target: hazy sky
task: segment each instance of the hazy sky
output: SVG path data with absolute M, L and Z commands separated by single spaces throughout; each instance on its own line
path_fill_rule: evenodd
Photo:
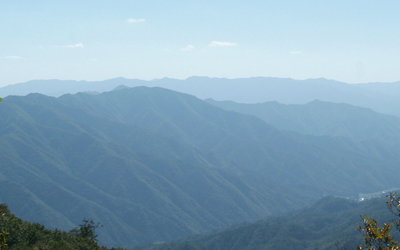
M 147 0 L 139 1 L 131 0 L 55 1 L 1 0 L 0 7 L 0 86 L 36 79 L 102 80 L 117 77 L 148 79 L 167 77 L 183 79 L 193 75 L 232 78 L 258 76 L 289 77 L 296 79 L 317 78 L 322 77 L 352 83 L 379 81 L 400 81 L 400 0 L 337 0 L 333 1 L 281 0 L 244 0 L 240 1 L 202 0 Z

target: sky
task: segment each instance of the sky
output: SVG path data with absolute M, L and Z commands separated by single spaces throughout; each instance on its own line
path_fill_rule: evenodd
M 337 0 L 333 1 L 309 0 L 258 0 L 212 0 L 115 0 L 55 1 L 1 0 L 0 8 L 0 87 L 36 79 L 52 79 L 98 81 L 119 77 L 148 80 L 166 77 L 182 79 L 192 76 L 201 76 L 229 78 L 255 77 L 259 76 L 304 79 L 321 77 L 351 83 L 382 82 L 400 81 L 400 0 L 394 0 Z

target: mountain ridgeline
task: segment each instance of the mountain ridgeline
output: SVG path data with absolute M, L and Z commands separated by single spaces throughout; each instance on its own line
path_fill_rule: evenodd
M 252 221 L 306 206 L 326 195 L 332 195 L 358 198 L 358 193 L 370 193 L 398 186 L 400 156 L 397 144 L 367 137 L 349 136 L 319 136 L 278 129 L 255 116 L 224 110 L 192 96 L 161 88 L 136 87 L 122 89 L 95 95 L 82 93 L 64 95 L 58 98 L 35 94 L 5 97 L 0 106 L 0 186 L 0 203 L 6 203 L 15 214 L 23 219 L 41 223 L 51 228 L 70 229 L 76 226 L 86 217 L 105 225 L 99 231 L 99 244 L 128 247 L 134 245 L 174 239 L 186 235 L 204 232 L 244 221 Z M 385 116 L 381 116 L 381 123 L 387 124 Z
M 287 105 L 276 102 L 267 102 L 255 104 L 249 104 L 237 103 L 230 101 L 216 101 L 212 99 L 208 99 L 204 101 L 226 110 L 246 114 L 253 115 L 278 128 L 293 131 L 302 134 L 320 136 L 336 136 L 352 138 L 358 140 L 373 140 L 393 145 L 398 147 L 400 143 L 400 118 L 397 116 L 386 115 L 378 113 L 370 109 L 354 106 L 344 103 L 339 104 L 315 100 L 309 103 L 302 105 L 291 104 Z
M 400 116 L 400 82 L 386 83 L 350 84 L 322 78 L 317 79 L 297 80 L 288 78 L 258 77 L 233 79 L 201 77 L 190 77 L 184 80 L 165 78 L 148 81 L 133 79 L 126 79 L 122 77 L 103 81 L 92 82 L 82 81 L 44 80 L 36 80 L 23 83 L 15 84 L 0 88 L 0 96 L 5 97 L 11 95 L 26 95 L 30 93 L 39 93 L 56 97 L 66 94 L 74 94 L 79 92 L 100 93 L 106 91 L 110 91 L 120 85 L 131 87 L 145 86 L 150 87 L 161 87 L 196 96 L 201 99 L 211 98 L 220 101 L 232 101 L 242 103 L 261 103 L 269 101 L 275 101 L 285 104 L 305 104 L 317 99 L 323 101 L 337 103 L 346 103 L 357 106 L 369 108 L 381 113 Z

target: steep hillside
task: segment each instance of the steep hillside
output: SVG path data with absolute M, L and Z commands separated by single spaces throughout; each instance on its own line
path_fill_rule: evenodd
M 309 207 L 279 216 L 270 218 L 256 223 L 251 223 L 230 228 L 213 233 L 185 238 L 177 242 L 160 245 L 145 246 L 136 248 L 143 250 L 158 249 L 156 250 L 173 249 L 178 250 L 182 249 L 191 250 L 199 249 L 208 250 L 228 249 L 237 250 L 257 250 L 261 249 L 265 250 L 286 249 L 311 250 L 318 249 L 332 250 L 345 248 L 348 249 L 355 249 L 357 245 L 363 245 L 363 239 L 361 233 L 355 230 L 355 225 L 361 225 L 361 216 L 367 214 L 378 221 L 379 225 L 392 220 L 396 217 L 387 209 L 384 198 L 361 202 L 357 202 L 341 198 L 325 197 Z M 400 239 L 400 235 L 395 228 L 392 232 L 396 240 Z
M 67 95 L 57 98 L 34 94 L 23 97 L 6 97 L 0 105 L 0 186 L 0 202 L 7 203 L 15 214 L 27 220 L 40 222 L 50 227 L 69 229 L 87 217 L 101 223 L 105 226 L 99 232 L 99 243 L 114 246 L 130 246 L 149 242 L 169 240 L 182 236 L 201 232 L 243 221 L 252 221 L 305 206 L 326 194 L 356 197 L 360 193 L 369 193 L 396 187 L 398 180 L 400 157 L 396 148 L 366 140 L 361 142 L 342 138 L 307 136 L 280 130 L 255 117 L 223 110 L 192 96 L 160 88 L 141 88 L 123 89 L 96 95 L 85 94 Z
M 175 238 L 182 235 L 199 232 L 245 220 L 253 220 L 284 211 L 291 207 L 305 205 L 310 196 L 303 200 L 299 198 L 294 199 L 288 194 L 301 193 L 275 181 L 270 177 L 237 166 L 212 153 L 204 153 L 194 147 L 159 135 L 133 125 L 120 123 L 86 113 L 81 110 L 65 106 L 56 99 L 36 94 L 25 97 L 10 97 L 5 99 L 0 108 L 1 143 L 0 148 L 1 180 L 0 201 L 8 204 L 16 214 L 27 220 L 40 222 L 53 228 L 57 227 L 67 230 L 78 224 L 84 218 L 90 218 L 102 223 L 105 227 L 99 231 L 101 243 L 123 246 Z
M 273 176 L 279 182 L 297 188 L 314 195 L 326 193 L 344 196 L 355 195 L 363 190 L 369 192 L 373 189 L 384 190 L 384 185 L 396 186 L 397 182 L 394 178 L 382 186 L 380 178 L 385 177 L 385 171 L 397 171 L 396 165 L 399 158 L 398 149 L 371 141 L 356 142 L 345 138 L 302 136 L 281 131 L 269 125 L 254 117 L 241 115 L 233 112 L 227 112 L 207 104 L 195 97 L 159 88 L 149 88 L 141 87 L 120 91 L 114 91 L 95 96 L 79 95 L 65 95 L 59 99 L 63 104 L 84 108 L 88 113 L 129 124 L 134 124 L 153 131 L 164 136 L 176 138 L 182 142 L 193 145 L 204 151 L 215 153 L 234 162 L 240 166 L 248 168 L 268 176 Z

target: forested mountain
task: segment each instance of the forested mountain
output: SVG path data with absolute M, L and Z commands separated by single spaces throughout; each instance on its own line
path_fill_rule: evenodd
M 252 220 L 285 210 L 290 206 L 299 206 L 307 202 L 298 200 L 298 205 L 287 196 L 281 204 L 277 204 L 276 198 L 282 193 L 290 194 L 294 190 L 277 183 L 270 178 L 261 178 L 254 172 L 241 169 L 211 153 L 204 153 L 193 147 L 180 143 L 173 139 L 163 137 L 133 125 L 118 123 L 102 118 L 62 105 L 59 100 L 39 95 L 32 95 L 25 97 L 6 98 L 1 109 L 2 132 L 1 157 L 1 202 L 8 203 L 16 214 L 31 221 L 38 221 L 52 227 L 70 228 L 85 218 L 91 218 L 104 224 L 104 232 L 100 231 L 100 242 L 116 245 L 128 245 L 172 238 L 186 234 L 200 232 L 244 220 Z
M 385 198 L 374 199 L 362 202 L 358 202 L 341 198 L 329 197 L 325 197 L 312 205 L 300 210 L 273 217 L 254 223 L 249 223 L 242 225 L 237 225 L 227 229 L 212 233 L 183 238 L 173 243 L 168 243 L 160 245 L 149 245 L 136 248 L 138 250 L 179 250 L 183 249 L 188 250 L 217 250 L 221 249 L 242 250 L 270 250 L 281 249 L 310 250 L 319 249 L 323 250 L 348 249 L 354 249 L 359 245 L 363 245 L 363 238 L 360 232 L 356 231 L 356 225 L 361 225 L 361 219 L 364 214 L 368 214 L 377 220 L 380 225 L 384 222 L 391 221 L 396 217 L 389 210 L 385 203 Z M 396 240 L 400 239 L 399 234 L 395 228 L 392 232 Z
M 151 87 L 161 87 L 193 95 L 201 99 L 211 98 L 220 101 L 224 101 L 228 100 L 243 103 L 261 103 L 269 101 L 275 101 L 285 104 L 305 104 L 317 99 L 323 101 L 337 103 L 346 103 L 357 106 L 370 108 L 380 113 L 391 114 L 399 116 L 400 104 L 400 82 L 386 83 L 350 84 L 321 78 L 317 79 L 297 80 L 286 78 L 260 77 L 233 79 L 200 77 L 190 77 L 184 80 L 165 78 L 148 81 L 133 79 L 118 78 L 102 81 L 93 82 L 81 81 L 39 80 L 16 84 L 0 88 L 0 96 L 4 97 L 10 95 L 26 95 L 30 93 L 39 93 L 57 97 L 67 93 L 74 94 L 80 92 L 99 92 L 110 91 L 121 84 L 130 87 L 144 86 Z
M 373 176 L 366 176 L 372 173 L 376 177 L 382 175 L 381 169 L 395 168 L 393 164 L 398 158 L 397 149 L 370 141 L 358 142 L 344 138 L 305 136 L 281 131 L 252 116 L 246 116 L 231 112 L 227 112 L 209 105 L 194 97 L 158 88 L 151 89 L 142 87 L 128 90 L 111 92 L 106 94 L 93 96 L 67 95 L 61 97 L 60 101 L 76 107 L 81 107 L 92 114 L 101 116 L 131 124 L 136 124 L 168 137 L 173 137 L 197 147 L 205 151 L 211 151 L 240 165 L 269 176 L 273 174 L 275 179 L 284 184 L 297 188 L 301 187 L 303 191 L 319 194 L 326 192 L 337 195 L 346 195 L 355 194 L 367 190 L 372 191 L 371 183 L 379 184 Z M 357 175 L 357 183 L 348 184 Z M 398 181 L 393 180 L 391 185 L 395 185 Z M 363 173 L 366 169 L 369 174 Z
M 326 135 L 331 136 L 339 136 L 351 138 L 358 140 L 364 140 L 371 139 L 400 147 L 400 118 L 396 116 L 386 115 L 375 112 L 371 109 L 358 107 L 343 103 L 332 103 L 316 100 L 303 105 L 297 105 L 293 104 L 287 105 L 274 102 L 269 102 L 254 104 L 247 104 L 237 103 L 230 101 L 217 101 L 210 99 L 204 101 L 224 109 L 241 113 L 253 115 L 278 128 L 297 132 L 303 134 L 322 136 Z
M 104 228 L 99 231 L 99 242 L 111 246 L 130 246 L 149 242 L 169 240 L 181 236 L 205 231 L 243 221 L 252 221 L 305 206 L 326 194 L 357 197 L 358 193 L 368 193 L 395 187 L 398 183 L 400 157 L 397 147 L 372 140 L 359 141 L 340 137 L 302 135 L 278 129 L 253 116 L 223 110 L 192 96 L 160 88 L 137 87 L 117 90 L 96 95 L 84 94 L 66 95 L 56 98 L 33 93 L 24 97 L 11 96 L 4 99 L 0 106 L 0 179 L 0 202 L 9 204 L 10 209 L 25 220 L 41 222 L 47 226 L 69 229 L 77 225 L 84 218 L 90 218 L 103 224 Z

